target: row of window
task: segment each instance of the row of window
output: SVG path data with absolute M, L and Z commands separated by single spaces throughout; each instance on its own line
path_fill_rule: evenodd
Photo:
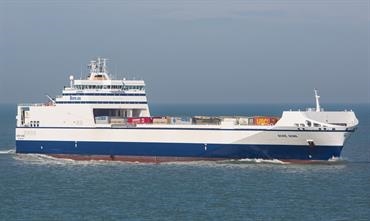
M 117 93 L 64 93 L 61 95 L 66 96 L 146 96 L 146 94 L 144 93 L 140 94 L 134 93 L 136 94 Z
M 40 123 L 40 121 L 30 121 L 30 127 L 39 127 Z
M 324 131 L 328 130 L 327 126 L 316 123 L 306 120 L 306 124 L 300 123 L 295 123 L 295 126 L 298 127 L 298 130 L 305 130 L 305 127 L 313 127 L 311 126 L 318 128 L 318 130 L 324 130 Z M 335 128 L 331 128 L 331 130 L 335 131 Z
M 55 103 L 60 104 L 147 104 L 147 102 L 128 101 L 110 101 L 109 101 L 58 101 Z
M 321 128 L 319 126 L 318 130 L 321 131 L 322 130 L 326 131 L 329 129 L 327 127 Z M 299 126 L 298 129 L 299 130 L 303 130 L 304 132 L 305 128 L 304 127 L 300 128 Z M 332 132 L 333 131 L 337 130 L 335 128 L 331 128 Z
M 310 121 L 306 120 L 306 124 L 302 123 L 295 123 L 295 126 L 300 127 L 307 127 L 305 126 L 309 127 L 313 127 L 311 126 L 315 127 L 319 127 L 323 126 L 317 123 L 313 123 Z
M 327 130 L 325 129 L 327 126 L 319 124 L 320 123 L 317 123 L 306 120 L 306 122 L 305 123 L 307 124 L 300 123 L 295 123 L 295 126 L 298 127 L 315 127 L 319 128 L 319 131 L 321 126 L 322 128 L 323 126 L 324 130 Z M 347 124 L 345 123 L 328 123 L 331 124 L 341 126 L 347 126 Z
M 144 90 L 144 86 L 128 86 L 126 85 L 122 87 L 124 88 L 122 89 L 127 90 L 138 90 L 143 91 Z
M 144 90 L 144 86 L 132 85 L 134 86 L 120 85 L 75 85 L 75 88 L 78 89 L 82 90 L 87 89 L 113 89 L 130 90 L 138 90 L 142 91 Z

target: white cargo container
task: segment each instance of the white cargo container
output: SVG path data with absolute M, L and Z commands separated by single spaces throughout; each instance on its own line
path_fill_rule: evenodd
M 95 117 L 95 123 L 98 124 L 108 124 L 109 122 L 109 117 L 107 116 L 99 116 Z

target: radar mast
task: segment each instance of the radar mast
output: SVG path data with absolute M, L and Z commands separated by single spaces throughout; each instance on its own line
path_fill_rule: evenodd
M 321 109 L 319 101 L 320 95 L 319 97 L 317 89 L 314 89 L 315 94 L 316 106 L 316 112 L 320 112 Z

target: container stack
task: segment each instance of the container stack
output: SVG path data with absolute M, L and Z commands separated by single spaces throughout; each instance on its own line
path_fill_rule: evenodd
M 107 116 L 99 116 L 95 117 L 95 123 L 98 124 L 108 124 L 109 122 L 109 117 Z
M 151 117 L 131 117 L 127 118 L 127 123 L 132 124 L 149 124 L 153 123 L 153 118 Z
M 192 124 L 192 119 L 189 117 L 168 117 L 168 120 L 170 124 L 176 124 L 187 125 Z
M 168 121 L 167 117 L 154 117 L 153 120 L 153 124 L 168 124 L 169 121 Z
M 115 117 L 111 117 L 110 119 L 110 123 L 113 124 L 125 124 L 127 123 L 127 119 L 123 118 Z
M 201 116 L 196 116 L 192 118 L 193 123 L 195 124 L 208 125 L 206 124 L 213 125 L 219 125 L 221 123 L 222 119 L 218 117 Z
M 125 118 L 119 117 L 99 116 L 95 116 L 95 124 L 163 124 L 186 125 L 194 124 L 201 125 L 219 125 L 223 122 L 226 123 L 226 122 L 234 124 L 245 125 L 256 125 L 260 126 L 275 125 L 279 119 L 278 117 L 265 116 L 243 117 L 220 117 L 200 116 L 196 116 L 191 118 L 189 117 L 169 117 L 171 116 L 163 117 L 133 117 Z
M 238 123 L 241 125 L 248 125 L 249 123 L 249 119 L 246 117 L 239 117 L 238 119 Z
M 264 126 L 268 125 L 272 125 L 276 124 L 276 122 L 280 119 L 276 117 L 260 116 L 256 116 L 254 117 L 253 118 L 253 124 L 256 125 Z

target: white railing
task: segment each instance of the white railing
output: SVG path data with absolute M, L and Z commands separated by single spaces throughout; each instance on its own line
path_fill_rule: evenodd
M 18 106 L 26 107 L 29 106 L 52 106 L 55 104 L 49 103 L 21 103 L 23 104 L 18 104 Z

